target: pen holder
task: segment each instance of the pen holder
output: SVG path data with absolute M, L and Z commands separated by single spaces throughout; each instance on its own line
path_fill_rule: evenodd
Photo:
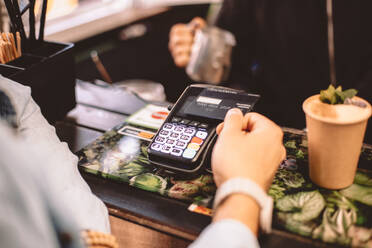
M 0 64 L 0 74 L 24 85 L 30 86 L 32 90 L 32 97 L 40 107 L 43 114 L 52 125 L 55 121 L 63 119 L 67 112 L 73 108 L 76 104 L 75 97 L 75 73 L 73 56 L 72 52 L 74 44 L 49 42 L 41 42 L 31 50 L 33 52 L 21 54 L 22 56 L 5 64 Z

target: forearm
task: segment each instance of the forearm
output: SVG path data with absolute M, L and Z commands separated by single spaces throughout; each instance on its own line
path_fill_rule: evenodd
M 241 194 L 232 194 L 221 204 L 219 206 L 216 210 L 213 218 L 213 222 L 220 221 L 226 219 L 233 219 L 239 221 L 244 224 L 257 236 L 258 231 L 259 215 L 260 209 L 258 205 L 254 199 L 247 195 Z
M 78 159 L 69 149 L 66 143 L 60 141 L 56 134 L 54 127 L 50 125 L 42 115 L 38 106 L 31 98 L 27 106 L 19 127 L 20 134 L 25 142 L 36 145 L 45 156 L 45 162 L 39 165 L 35 169 L 43 172 L 50 184 L 54 188 L 55 192 L 59 192 L 59 197 L 64 203 L 64 207 L 70 210 L 77 223 L 79 228 L 84 229 L 90 229 L 108 233 L 110 230 L 108 218 L 108 213 L 106 208 L 102 201 L 92 194 L 90 188 L 80 175 L 77 167 Z
M 260 209 L 256 201 L 249 196 L 241 194 L 232 194 L 221 203 L 216 210 L 213 219 L 213 223 L 206 228 L 200 236 L 189 248 L 209 247 L 220 248 L 228 247 L 235 248 L 244 248 L 242 247 L 252 248 L 259 247 L 257 239 L 259 216 Z
M 109 232 L 108 212 L 102 201 L 92 194 L 89 187 L 80 174 L 77 167 L 78 158 L 70 151 L 66 143 L 60 141 L 56 134 L 54 127 L 50 125 L 42 115 L 38 106 L 32 99 L 30 88 L 24 86 L 0 76 L 0 89 L 4 91 L 9 97 L 16 111 L 18 128 L 18 137 L 25 143 L 37 150 L 43 157 L 43 162 L 35 164 L 33 170 L 43 175 L 43 180 L 49 183 L 49 186 L 54 188 L 54 192 L 58 192 L 58 197 L 64 204 L 64 208 L 69 209 L 81 229 L 91 229 L 103 232 Z
M 225 247 L 234 248 L 260 248 L 256 237 L 247 226 L 240 222 L 233 219 L 224 219 L 217 222 L 214 222 L 205 229 L 196 241 L 189 246 L 189 248 L 203 248 L 207 247 L 220 248 L 227 248 Z

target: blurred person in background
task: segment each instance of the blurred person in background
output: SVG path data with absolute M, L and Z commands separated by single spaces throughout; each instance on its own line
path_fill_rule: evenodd
M 341 86 L 345 89 L 354 88 L 359 91 L 358 95 L 368 101 L 372 100 L 372 33 L 371 29 L 372 21 L 372 1 L 366 0 L 351 1 L 345 0 L 305 0 L 301 1 L 291 0 L 276 1 L 272 0 L 224 0 L 221 10 L 217 19 L 216 26 L 229 31 L 235 35 L 237 44 L 233 51 L 231 72 L 227 85 L 231 87 L 243 89 L 249 92 L 261 94 L 261 98 L 255 109 L 280 125 L 290 127 L 305 128 L 305 119 L 302 110 L 302 103 L 307 97 L 319 93 L 321 89 L 326 89 L 331 82 Z M 189 62 L 191 50 L 194 40 L 195 30 L 206 25 L 204 19 L 196 18 L 188 24 L 175 24 L 170 31 L 169 48 L 176 65 L 180 67 L 186 67 Z M 366 139 L 368 143 L 372 143 L 372 124 L 370 123 L 367 129 Z

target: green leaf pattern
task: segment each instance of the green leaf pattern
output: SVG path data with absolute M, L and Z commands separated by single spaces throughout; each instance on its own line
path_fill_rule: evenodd
M 318 217 L 321 212 L 325 206 L 325 201 L 322 195 L 317 191 L 313 191 L 311 192 L 300 192 L 292 195 L 288 195 L 278 200 L 276 204 L 276 208 L 281 211 L 286 212 L 293 212 L 289 217 L 296 221 L 303 222 L 309 221 Z
M 287 159 L 280 165 L 268 193 L 273 197 L 275 202 L 274 217 L 274 225 L 293 233 L 327 242 L 350 246 L 367 247 L 372 247 L 372 171 L 358 171 L 353 185 L 346 189 L 338 191 L 320 189 L 312 183 L 308 176 L 307 145 L 306 137 L 294 133 L 286 132 L 284 138 L 284 143 L 287 150 Z M 147 158 L 147 149 L 148 141 L 141 141 L 133 142 L 133 138 L 124 137 L 118 134 L 115 130 L 111 130 L 86 147 L 79 151 L 79 165 L 88 172 L 110 179 L 128 183 L 133 186 L 141 189 L 161 194 L 164 196 L 211 207 L 216 186 L 214 184 L 212 175 L 208 173 L 203 174 L 193 179 L 180 177 L 174 178 L 170 177 L 162 171 L 150 164 Z M 372 158 L 372 148 L 363 147 L 359 162 L 370 169 Z M 354 93 L 346 91 L 345 96 L 349 97 Z M 324 97 L 330 95 L 326 91 Z M 119 126 L 116 130 L 123 127 Z

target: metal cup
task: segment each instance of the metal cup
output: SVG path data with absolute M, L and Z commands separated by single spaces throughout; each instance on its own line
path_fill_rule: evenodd
M 194 42 L 191 52 L 190 61 L 186 69 L 186 71 L 190 78 L 196 81 L 217 84 L 227 79 L 230 71 L 231 63 L 231 55 L 233 46 L 236 44 L 235 38 L 233 34 L 225 30 L 215 27 L 206 27 L 196 31 Z

